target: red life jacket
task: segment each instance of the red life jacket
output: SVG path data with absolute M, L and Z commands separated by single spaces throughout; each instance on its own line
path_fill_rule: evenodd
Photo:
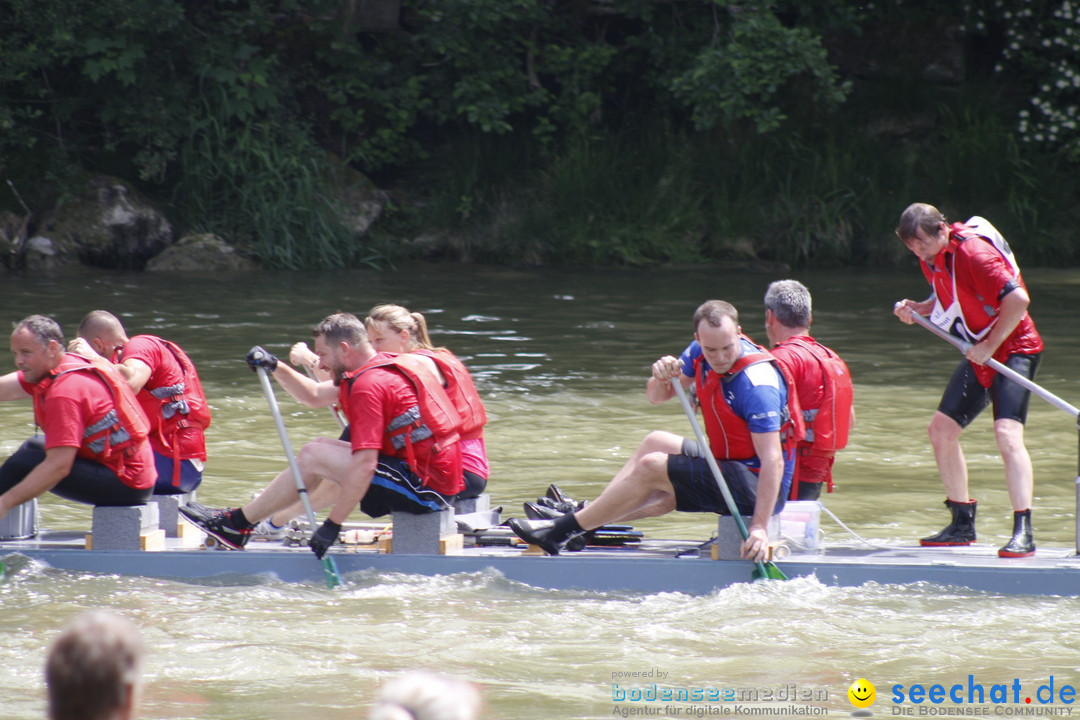
M 74 372 L 85 372 L 102 379 L 113 397 L 113 409 L 84 429 L 83 443 L 78 450 L 78 455 L 91 460 L 100 461 L 117 457 L 121 458 L 134 456 L 138 446 L 148 438 L 150 425 L 131 388 L 106 360 L 98 357 L 91 359 L 68 353 L 55 370 L 33 387 L 33 402 L 36 422 L 40 425 L 44 416 L 44 403 L 48 390 Z
M 386 455 L 405 458 L 411 470 L 427 483 L 429 479 L 428 467 L 430 458 L 458 442 L 460 437 L 461 418 L 439 380 L 416 359 L 406 354 L 381 354 L 358 369 L 344 374 L 346 380 L 339 388 L 339 403 L 348 416 L 349 391 L 355 379 L 364 372 L 377 367 L 391 368 L 402 374 L 414 388 L 418 403 L 390 421 L 385 429 L 385 436 L 382 452 Z M 459 451 L 457 455 L 457 467 L 452 473 L 454 479 L 463 478 Z M 419 445 L 430 437 L 434 442 Z
M 772 362 L 787 384 L 787 417 L 782 420 L 780 434 L 783 448 L 786 453 L 793 449 L 804 436 L 804 426 L 794 382 L 788 371 L 767 351 L 755 345 L 759 351 L 741 356 L 723 377 L 714 371 L 704 372 L 704 356 L 695 359 L 695 378 L 698 400 L 703 416 L 711 451 L 716 459 L 733 460 L 747 460 L 757 456 L 747 422 L 737 415 L 724 398 L 722 379 L 733 377 L 751 365 L 761 362 Z
M 850 431 L 851 408 L 853 400 L 853 385 L 848 366 L 835 352 L 806 336 L 794 336 L 786 342 L 796 341 L 818 361 L 822 375 L 823 399 L 820 407 L 811 409 L 804 408 L 802 412 L 806 427 L 804 440 L 800 444 L 800 453 L 822 456 L 830 456 L 847 445 Z
M 454 355 L 447 351 L 420 350 L 416 353 L 432 358 L 447 381 L 446 391 L 462 419 L 462 424 L 459 431 L 462 440 L 467 440 L 482 437 L 484 427 L 487 421 L 486 410 L 476 388 L 470 373 L 463 363 Z
M 205 441 L 202 432 L 211 424 L 211 412 L 196 369 L 187 354 L 175 343 L 155 336 L 150 336 L 161 343 L 170 351 L 180 367 L 182 378 L 181 382 L 171 386 L 152 388 L 145 385 L 136 396 L 148 418 L 152 418 L 157 426 L 157 436 L 163 446 L 170 451 L 173 458 L 173 486 L 180 487 L 180 460 L 195 458 L 206 461 Z M 199 432 L 194 433 L 181 433 L 186 428 L 196 428 Z

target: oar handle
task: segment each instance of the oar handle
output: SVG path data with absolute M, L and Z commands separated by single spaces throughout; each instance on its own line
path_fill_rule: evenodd
M 1045 400 L 1045 401 L 1069 414 L 1075 419 L 1080 417 L 1080 410 L 1061 398 L 1045 389 L 1031 380 L 991 357 L 986 364 L 999 373 Z M 918 324 L 951 343 L 963 353 L 970 349 L 971 344 L 955 336 L 938 326 L 922 315 L 912 312 L 911 317 Z
M 347 423 L 341 411 L 337 406 L 331 404 L 330 409 L 341 430 L 345 430 Z M 304 363 L 304 368 L 307 374 L 312 380 L 319 381 L 315 374 L 313 369 Z

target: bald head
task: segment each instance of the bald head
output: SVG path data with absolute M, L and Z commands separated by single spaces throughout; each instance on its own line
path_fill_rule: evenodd
M 110 312 L 102 310 L 94 310 L 87 314 L 80 323 L 77 334 L 89 342 L 98 353 L 107 358 L 111 356 L 114 350 L 121 348 L 129 341 L 124 329 L 118 318 Z

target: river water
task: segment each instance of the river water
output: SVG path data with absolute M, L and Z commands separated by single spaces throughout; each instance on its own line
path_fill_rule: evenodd
M 933 586 L 826 587 L 812 580 L 740 585 L 706 596 L 548 591 L 512 583 L 493 573 L 430 578 L 381 574 L 353 577 L 340 589 L 263 581 L 228 586 L 65 573 L 8 558 L 9 578 L 0 584 L 0 717 L 16 720 L 44 717 L 42 666 L 47 643 L 66 619 L 84 608 L 107 608 L 128 614 L 142 627 L 149 649 L 142 718 L 237 720 L 364 718 L 381 682 L 409 668 L 431 668 L 478 682 L 486 693 L 489 719 L 604 718 L 653 709 L 666 717 L 706 717 L 751 706 L 734 703 L 650 703 L 619 700 L 618 693 L 661 688 L 729 688 L 744 700 L 750 691 L 770 691 L 780 700 L 808 693 L 829 715 L 851 716 L 848 687 L 861 677 L 877 686 L 876 716 L 896 714 L 892 686 L 1020 685 L 1032 698 L 1039 685 L 1077 685 L 1080 599 L 990 595 Z M 51 314 L 71 333 L 86 310 L 103 307 L 121 316 L 130 333 L 151 332 L 180 342 L 198 364 L 215 416 L 208 438 L 210 460 L 199 500 L 214 505 L 240 505 L 283 467 L 283 455 L 257 379 L 242 363 L 247 349 L 258 343 L 281 355 L 320 318 L 339 309 L 362 313 L 378 302 L 396 302 L 426 313 L 434 339 L 467 360 L 488 406 L 493 501 L 512 513 L 555 481 L 575 497 L 593 498 L 649 429 L 691 433 L 677 405 L 649 406 L 642 391 L 651 361 L 679 350 L 690 340 L 692 311 L 704 298 L 724 298 L 740 307 L 744 331 L 764 341 L 761 296 L 775 275 L 760 271 L 698 268 L 641 271 L 523 270 L 424 265 L 384 272 L 270 273 L 191 278 L 86 273 L 49 279 L 0 277 L 0 317 L 12 323 L 31 313 Z M 943 526 L 947 515 L 924 428 L 959 354 L 923 329 L 901 325 L 890 313 L 894 300 L 927 295 L 919 272 L 913 269 L 799 272 L 815 298 L 814 334 L 846 357 L 856 382 L 857 430 L 836 466 L 837 489 L 826 504 L 849 528 L 870 541 L 909 544 Z M 1065 413 L 1033 398 L 1027 436 L 1036 471 L 1035 530 L 1040 546 L 1073 547 L 1077 426 Z M 1080 271 L 1036 268 L 1026 272 L 1036 320 L 1048 345 L 1038 382 L 1075 405 L 1080 401 Z M 982 417 L 965 439 L 974 496 L 980 501 L 979 542 L 1000 547 L 1011 528 L 1011 515 L 988 417 Z M 685 514 L 636 523 L 648 536 L 705 540 L 716 526 L 713 516 Z M 337 432 L 329 413 L 302 408 L 279 393 L 294 445 Z M 28 402 L 0 406 L 0 459 L 34 430 Z M 88 526 L 90 509 L 49 497 L 43 503 L 43 524 L 68 530 Z M 965 706 L 997 716 L 1026 710 L 1020 704 Z M 827 517 L 821 523 L 830 541 L 850 536 Z M 914 714 L 946 707 L 907 704 Z M 773 712 L 779 705 L 760 702 L 752 706 Z

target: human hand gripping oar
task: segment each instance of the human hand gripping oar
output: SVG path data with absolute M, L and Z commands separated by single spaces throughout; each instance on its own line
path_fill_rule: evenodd
M 742 515 L 737 506 L 707 441 L 683 387 L 677 377 L 671 379 L 672 386 L 694 431 L 699 446 L 703 449 L 705 457 L 722 494 L 728 509 L 735 521 L 741 536 L 744 541 L 749 538 L 749 533 L 744 522 Z M 786 580 L 787 576 L 772 562 L 755 561 L 755 569 L 752 574 L 752 579 L 773 579 Z
M 296 484 L 299 495 L 303 504 L 313 532 L 317 526 L 315 514 L 310 501 L 306 487 L 295 457 L 266 368 L 259 365 L 257 371 L 264 393 L 266 397 Z M 321 560 L 327 585 L 331 589 L 343 583 L 334 558 L 328 554 L 323 556 Z M 252 353 L 261 352 L 261 348 L 253 348 Z
M 986 363 L 987 366 L 1040 397 L 1049 403 L 1071 415 L 1074 419 L 1080 416 L 1080 410 L 1061 398 L 1050 392 L 1023 375 L 991 357 Z M 957 347 L 963 354 L 970 350 L 971 344 L 953 335 L 935 324 L 925 317 L 915 312 L 911 312 L 912 320 Z

